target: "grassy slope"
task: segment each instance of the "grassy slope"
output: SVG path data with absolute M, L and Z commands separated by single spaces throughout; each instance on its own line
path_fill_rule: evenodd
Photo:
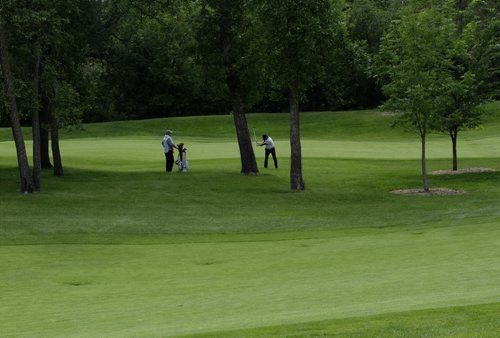
M 234 141 L 235 135 L 231 115 L 220 115 L 216 116 L 179 117 L 166 120 L 162 119 L 154 119 L 131 122 L 127 121 L 87 124 L 81 127 L 61 131 L 62 139 L 97 137 L 101 138 L 120 137 L 152 137 L 161 139 L 164 131 L 167 127 L 174 130 L 175 137 L 181 138 L 185 137 L 218 140 L 222 139 Z M 406 141 L 412 134 L 407 134 L 397 128 L 393 129 L 389 127 L 393 117 L 378 111 L 339 112 L 306 112 L 301 115 L 301 133 L 304 138 L 311 139 L 322 139 L 344 141 Z M 281 114 L 249 114 L 247 118 L 250 131 L 255 127 L 258 138 L 263 133 L 267 133 L 279 139 L 287 139 L 289 134 L 288 129 L 289 117 L 287 113 Z M 497 115 L 500 108 L 500 102 L 487 104 L 484 124 L 479 129 L 472 131 L 465 131 L 460 136 L 466 139 L 497 137 L 500 126 L 500 120 Z M 0 128 L 0 142 L 12 139 L 11 131 L 7 128 Z M 26 137 L 30 139 L 30 130 L 26 127 L 25 132 Z M 435 137 L 449 139 L 445 134 Z
M 477 335 L 493 337 L 500 327 L 497 304 L 459 308 L 454 306 L 500 302 L 500 263 L 498 235 L 500 186 L 498 173 L 491 173 L 431 178 L 431 185 L 464 188 L 468 193 L 463 196 L 437 197 L 405 197 L 388 194 L 394 188 L 419 186 L 418 159 L 418 140 L 407 141 L 407 135 L 387 127 L 390 117 L 370 112 L 349 113 L 308 113 L 303 116 L 304 170 L 308 190 L 299 194 L 288 192 L 287 114 L 258 114 L 250 116 L 250 126 L 277 136 L 281 170 L 266 170 L 258 177 L 240 176 L 230 117 L 224 116 L 89 125 L 63 142 L 66 177 L 58 180 L 45 173 L 42 193 L 27 197 L 18 195 L 11 142 L 0 142 L 0 205 L 2 216 L 0 227 L 0 281 L 2 297 L 0 331 L 7 335 L 86 336 L 152 336 L 215 332 L 208 335 L 319 335 L 329 333 L 366 336 Z M 500 125 L 500 116 L 496 113 L 482 130 L 463 133 L 461 166 L 498 167 L 499 149 L 495 128 Z M 159 140 L 166 123 L 176 131 L 176 141 L 187 140 L 192 170 L 187 174 L 162 172 L 163 160 Z M 429 145 L 436 150 L 429 164 L 432 170 L 449 166 L 446 136 L 434 136 Z M 380 149 L 374 152 L 372 139 Z

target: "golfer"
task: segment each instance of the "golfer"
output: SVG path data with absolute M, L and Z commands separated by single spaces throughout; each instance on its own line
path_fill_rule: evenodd
M 167 129 L 165 133 L 165 135 L 161 143 L 163 144 L 166 161 L 166 170 L 167 172 L 171 172 L 173 167 L 174 161 L 174 148 L 178 149 L 176 145 L 174 143 L 171 136 L 172 132 L 171 130 Z
M 273 158 L 275 168 L 278 168 L 278 164 L 277 159 L 274 142 L 273 141 L 271 137 L 265 134 L 262 137 L 263 141 L 259 143 L 257 143 L 257 146 L 265 146 L 265 154 L 264 167 L 267 168 L 268 166 L 268 160 L 269 154 L 271 154 Z

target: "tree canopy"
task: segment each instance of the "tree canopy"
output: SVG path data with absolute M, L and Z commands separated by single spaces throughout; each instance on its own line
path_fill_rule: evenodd
M 421 137 L 431 130 L 448 131 L 455 143 L 458 130 L 479 125 L 481 112 L 475 108 L 486 99 L 499 98 L 500 24 L 498 0 L 452 0 L 441 2 L 426 0 L 323 0 L 305 1 L 275 0 L 214 1 L 208 0 L 124 0 L 110 1 L 78 0 L 69 2 L 60 0 L 2 0 L 0 4 L 0 24 L 2 28 L 2 48 L 0 125 L 19 129 L 21 125 L 32 125 L 34 144 L 34 186 L 36 190 L 40 168 L 54 167 L 54 174 L 62 175 L 62 162 L 58 148 L 58 131 L 61 127 L 86 122 L 208 114 L 234 113 L 244 173 L 257 172 L 244 116 L 246 112 L 291 112 L 290 132 L 292 165 L 291 189 L 302 189 L 299 110 L 321 110 L 374 108 L 385 102 L 387 108 L 403 111 L 402 119 L 418 127 Z M 17 142 L 20 159 L 24 159 L 21 134 Z M 54 165 L 49 157 L 50 138 Z

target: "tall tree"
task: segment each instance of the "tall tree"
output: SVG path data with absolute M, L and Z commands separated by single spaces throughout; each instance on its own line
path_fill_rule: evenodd
M 447 85 L 447 90 L 446 94 L 448 99 L 444 108 L 441 114 L 437 116 L 435 127 L 439 130 L 445 131 L 449 134 L 452 145 L 452 170 L 458 170 L 458 154 L 457 149 L 458 135 L 460 130 L 476 127 L 480 125 L 483 110 L 479 107 L 485 100 L 485 96 L 479 94 L 479 88 L 480 84 L 473 72 L 475 60 L 469 51 L 468 45 L 470 45 L 470 31 L 474 25 L 474 21 L 466 22 L 466 15 L 469 4 L 469 0 L 457 0 L 446 12 L 450 13 L 450 18 L 454 20 L 455 28 L 455 32 L 453 44 L 452 67 L 450 68 L 451 80 Z
M 32 127 L 33 149 L 33 166 L 32 170 L 33 184 L 34 191 L 40 191 L 41 187 L 42 155 L 41 157 L 41 139 L 40 106 L 40 77 L 42 46 L 44 43 L 45 31 L 47 27 L 47 23 L 52 14 L 45 5 L 43 0 L 27 2 L 22 7 L 23 13 L 18 20 L 21 24 L 20 30 L 24 30 L 24 34 L 26 37 L 26 48 L 29 52 L 31 56 L 28 60 L 27 71 L 28 75 L 26 75 L 27 80 L 31 80 L 32 86 L 31 98 L 29 100 Z
M 327 0 L 281 0 L 277 1 L 263 1 L 260 5 L 260 17 L 263 23 L 265 42 L 263 49 L 268 56 L 269 71 L 273 74 L 276 82 L 287 91 L 290 110 L 290 141 L 291 153 L 290 186 L 292 190 L 304 190 L 305 186 L 302 173 L 302 152 L 300 134 L 300 102 L 306 89 L 313 83 L 314 79 L 321 76 L 328 58 L 327 52 L 332 51 L 331 44 L 334 33 L 334 27 L 339 15 L 333 1 Z
M 10 58 L 7 40 L 4 27 L 6 22 L 3 10 L 0 13 L 0 60 L 2 68 L 2 74 L 4 85 L 4 92 L 6 97 L 5 102 L 6 102 L 8 111 L 16 149 L 20 179 L 20 184 L 21 192 L 25 193 L 29 193 L 33 191 L 33 184 L 25 145 L 20 123 L 15 89 L 14 84 L 14 77 L 11 70 Z
M 3 3 L 2 9 L 2 20 L 9 23 L 9 30 L 3 29 L 3 36 L 4 52 L 9 55 L 9 49 L 15 51 L 15 68 L 18 76 L 12 74 L 10 61 L 7 54 L 4 63 L 5 80 L 9 82 L 15 79 L 19 83 L 21 88 L 26 87 L 24 91 L 20 91 L 22 105 L 25 111 L 31 116 L 33 141 L 33 170 L 31 184 L 32 188 L 28 190 L 39 191 L 41 183 L 40 127 L 39 110 L 39 95 L 41 52 L 43 26 L 51 14 L 45 10 L 43 0 L 38 1 L 20 2 L 14 2 L 8 1 Z M 6 32 L 12 41 L 8 41 L 5 37 Z M 13 129 L 18 127 L 15 127 L 16 122 L 12 122 Z M 11 106 L 10 110 L 13 111 L 15 107 Z
M 11 43 L 12 50 L 15 51 L 15 57 L 16 81 L 21 84 L 21 88 L 26 87 L 20 93 L 23 110 L 30 115 L 32 127 L 33 149 L 33 157 L 32 182 L 34 191 L 39 191 L 41 187 L 41 139 L 40 130 L 39 99 L 40 73 L 41 67 L 42 49 L 49 35 L 46 32 L 49 27 L 47 23 L 53 19 L 53 13 L 50 9 L 49 2 L 43 0 L 23 1 L 15 2 L 14 6 L 10 8 L 11 19 L 9 33 L 12 39 L 15 39 L 15 43 Z M 13 5 L 9 1 L 8 6 Z
M 450 71 L 453 67 L 454 45 L 454 25 L 452 20 L 445 17 L 443 13 L 443 8 L 433 7 L 421 10 L 417 7 L 410 6 L 404 10 L 403 17 L 392 28 L 382 41 L 380 59 L 381 70 L 389 79 L 389 83 L 384 86 L 384 90 L 388 97 L 385 107 L 396 112 L 400 112 L 399 123 L 409 126 L 418 132 L 421 142 L 421 168 L 423 189 L 428 193 L 429 189 L 426 161 L 426 139 L 437 116 L 442 115 L 449 98 L 447 89 L 453 82 L 453 77 Z
M 40 191 L 41 187 L 41 173 L 42 169 L 41 150 L 41 136 L 40 131 L 41 129 L 39 109 L 39 97 L 40 75 L 40 49 L 36 43 L 34 49 L 34 61 L 33 82 L 32 86 L 33 90 L 33 95 L 32 118 L 33 152 L 33 186 L 35 191 Z
M 241 37 L 248 36 L 248 27 L 245 19 L 249 7 L 247 1 L 217 0 L 203 0 L 200 15 L 200 25 L 198 31 L 198 44 L 211 68 L 220 69 L 224 75 L 226 87 L 232 109 L 232 113 L 239 147 L 241 163 L 241 172 L 245 174 L 258 174 L 258 169 L 246 118 L 244 103 L 248 95 L 245 89 L 245 71 L 248 75 L 248 69 L 243 69 L 250 66 L 244 60 L 249 58 L 249 49 L 248 42 Z
M 40 71 L 40 97 L 38 106 L 40 111 L 40 128 L 41 165 L 48 168 L 52 167 L 49 158 L 49 134 L 53 161 L 53 172 L 55 176 L 63 176 L 63 170 L 62 159 L 59 142 L 59 129 L 69 125 L 79 123 L 82 113 L 82 106 L 88 103 L 82 102 L 85 98 L 77 92 L 85 93 L 89 85 L 84 76 L 86 65 L 99 48 L 102 38 L 102 28 L 99 13 L 102 3 L 91 0 L 77 0 L 70 2 L 59 0 L 39 0 L 39 7 L 36 13 L 38 18 L 43 18 L 35 31 L 40 45 L 41 60 Z
M 101 18 L 99 14 L 103 3 L 90 0 L 75 0 L 71 2 L 57 0 L 48 2 L 46 6 L 53 12 L 52 18 L 48 23 L 50 34 L 44 35 L 43 71 L 42 75 L 43 81 L 42 90 L 45 125 L 49 127 L 53 164 L 53 175 L 58 176 L 63 176 L 63 167 L 59 136 L 59 129 L 71 125 L 79 123 L 82 115 L 82 106 L 87 104 L 79 93 L 87 91 L 88 83 L 85 79 L 84 73 L 87 65 L 102 45 L 103 35 Z
M 474 128 L 480 125 L 483 112 L 479 104 L 484 101 L 478 93 L 478 85 L 473 74 L 469 70 L 459 78 L 455 78 L 449 83 L 447 93 L 447 99 L 444 103 L 445 105 L 441 114 L 436 117 L 435 128 L 448 133 L 450 137 L 452 145 L 452 170 L 458 170 L 458 154 L 457 147 L 459 131 L 465 129 Z
M 41 166 L 50 167 L 48 147 L 49 131 L 50 129 L 54 167 L 54 175 L 62 176 L 62 165 L 59 145 L 58 130 L 63 121 L 68 125 L 68 109 L 62 104 L 66 100 L 69 83 L 81 82 L 78 77 L 80 66 L 89 55 L 89 41 L 97 35 L 93 33 L 96 27 L 93 23 L 97 18 L 95 9 L 102 3 L 91 0 L 77 0 L 70 2 L 60 0 L 2 1 L 0 12 L 3 28 L 4 74 L 4 82 L 13 90 L 4 90 L 7 96 L 17 98 L 16 107 L 9 103 L 10 111 L 18 110 L 18 115 L 23 113 L 31 118 L 33 137 L 33 172 L 30 190 L 40 190 Z M 14 81 L 19 88 L 13 89 Z M 29 166 L 23 164 L 20 169 L 26 166 L 29 172 Z M 72 101 L 73 106 L 77 106 L 76 102 Z M 17 122 L 12 122 L 14 129 Z M 13 57 L 9 58 L 9 52 Z

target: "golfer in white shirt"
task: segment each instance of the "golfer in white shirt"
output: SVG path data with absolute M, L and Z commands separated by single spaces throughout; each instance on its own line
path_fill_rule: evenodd
M 274 142 L 273 141 L 271 137 L 265 134 L 262 137 L 263 141 L 259 143 L 257 143 L 257 146 L 265 146 L 265 154 L 264 167 L 267 168 L 268 166 L 268 160 L 269 154 L 271 154 L 273 158 L 275 168 L 278 168 L 278 164 L 277 159 Z

